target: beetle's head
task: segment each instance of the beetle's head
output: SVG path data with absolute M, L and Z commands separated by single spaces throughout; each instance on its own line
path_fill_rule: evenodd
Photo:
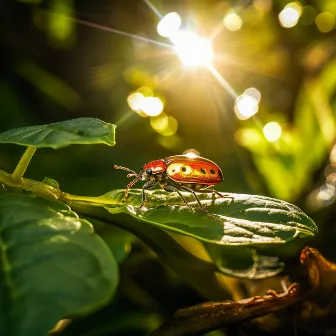
M 138 175 L 139 176 L 141 181 L 146 181 L 152 176 L 153 172 L 154 171 L 150 168 L 145 169 L 143 168 Z

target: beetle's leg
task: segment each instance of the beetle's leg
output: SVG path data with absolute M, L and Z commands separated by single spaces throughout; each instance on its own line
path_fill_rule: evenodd
M 145 190 L 148 190 L 153 188 L 160 182 L 155 179 L 152 179 L 148 181 L 143 185 L 142 192 L 142 202 L 139 208 L 143 207 L 146 202 L 146 199 Z
M 208 211 L 204 208 L 196 194 L 194 190 L 188 187 L 184 186 L 179 186 L 180 189 L 183 190 L 190 192 L 193 194 L 196 200 L 199 205 L 200 209 L 205 213 L 208 214 Z
M 189 204 L 188 202 L 178 189 L 172 185 L 171 185 L 167 184 L 169 185 L 164 185 L 163 188 L 165 191 L 172 192 L 177 192 L 178 194 L 186 205 L 191 209 L 193 210 L 193 209 Z
M 220 193 L 214 189 L 199 189 L 201 190 L 197 190 L 197 192 L 202 193 L 210 193 L 210 192 L 217 195 L 222 198 L 224 198 L 224 195 Z
M 212 192 L 219 196 L 219 197 L 224 198 L 224 195 L 217 191 L 213 189 L 212 188 Z
M 128 184 L 125 190 L 125 192 L 124 196 L 122 200 L 122 202 L 126 202 L 125 201 L 127 198 L 129 189 L 140 179 L 139 175 L 138 177 Z

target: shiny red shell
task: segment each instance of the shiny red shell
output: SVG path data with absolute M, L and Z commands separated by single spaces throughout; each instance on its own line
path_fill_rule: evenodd
M 161 160 L 163 159 L 159 160 L 152 161 L 146 164 L 142 169 L 142 171 L 146 171 L 148 169 L 152 169 L 152 174 L 154 174 L 161 173 L 166 171 L 166 165 L 165 160 Z
M 199 156 L 191 158 L 185 155 L 177 155 L 168 157 L 163 160 L 156 160 L 148 163 L 141 169 L 144 171 L 150 168 L 154 174 L 166 172 L 168 177 L 172 180 L 179 183 L 189 183 L 202 184 L 210 186 L 213 186 L 219 183 L 223 180 L 223 174 L 220 168 L 217 164 L 210 160 Z

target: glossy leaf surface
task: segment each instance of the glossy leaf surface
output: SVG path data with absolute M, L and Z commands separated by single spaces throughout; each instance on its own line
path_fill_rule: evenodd
M 189 201 L 194 210 L 188 208 L 174 192 L 170 194 L 159 190 L 148 192 L 148 200 L 146 207 L 138 208 L 141 201 L 140 190 L 132 190 L 126 202 L 121 204 L 124 190 L 116 190 L 96 199 L 112 214 L 124 212 L 148 224 L 157 226 L 163 229 L 191 236 L 206 242 L 223 245 L 238 245 L 283 244 L 299 237 L 314 236 L 317 231 L 316 225 L 303 211 L 296 206 L 287 202 L 263 196 L 226 193 L 223 198 L 215 198 L 207 194 L 199 194 L 200 200 L 210 214 L 206 214 L 199 210 L 197 204 L 188 193 L 183 194 Z
M 97 144 L 101 143 L 111 146 L 115 145 L 115 125 L 107 123 L 95 118 L 80 118 L 44 125 L 32 126 L 13 129 L 0 134 L 0 143 L 11 143 L 19 145 L 36 147 L 39 148 L 44 148 L 46 147 L 56 149 L 62 148 L 74 144 Z
M 107 302 L 113 296 L 118 280 L 118 272 L 116 263 L 111 253 L 102 240 L 93 232 L 93 228 L 89 222 L 82 220 L 64 204 L 59 202 L 25 195 L 13 194 L 0 194 L 0 290 L 0 334 L 9 336 L 26 335 L 44 336 L 59 319 L 88 312 Z

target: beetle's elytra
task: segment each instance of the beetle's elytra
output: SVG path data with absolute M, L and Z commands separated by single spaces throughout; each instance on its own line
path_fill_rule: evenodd
M 187 201 L 180 191 L 187 191 L 193 194 L 203 212 L 207 212 L 202 205 L 195 192 L 214 193 L 222 197 L 220 193 L 213 189 L 208 189 L 223 181 L 223 174 L 219 166 L 211 160 L 199 156 L 193 157 L 189 157 L 185 155 L 178 155 L 174 156 L 170 156 L 164 159 L 156 160 L 150 162 L 143 166 L 139 174 L 125 167 L 118 166 L 114 166 L 115 169 L 121 169 L 129 172 L 128 177 L 135 177 L 135 179 L 127 185 L 123 201 L 127 198 L 129 188 L 140 180 L 145 182 L 142 189 L 142 202 L 141 207 L 145 204 L 146 200 L 145 190 L 151 189 L 159 185 L 165 190 L 171 192 L 177 192 L 186 205 L 190 207 Z

